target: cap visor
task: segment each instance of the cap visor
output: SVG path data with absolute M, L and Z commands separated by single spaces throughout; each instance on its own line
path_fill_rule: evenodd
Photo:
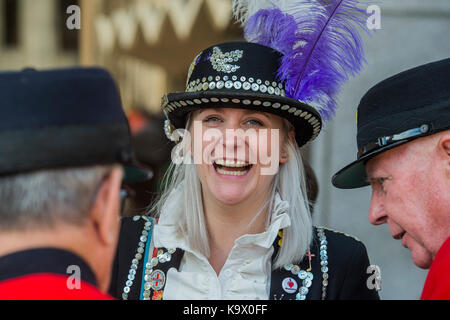
M 350 164 L 342 169 L 332 177 L 332 184 L 336 187 L 342 189 L 351 189 L 363 187 L 368 185 L 365 166 L 365 159 L 360 159 Z
M 336 187 L 342 189 L 354 189 L 370 185 L 367 179 L 366 169 L 365 165 L 367 161 L 381 153 L 405 143 L 409 140 L 401 140 L 373 151 L 373 152 L 367 154 L 343 168 L 332 177 L 332 184 Z

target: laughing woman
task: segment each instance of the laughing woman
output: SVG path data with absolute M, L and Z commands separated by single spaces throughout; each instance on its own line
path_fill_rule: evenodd
M 321 227 L 313 227 L 306 191 L 300 147 L 316 138 L 322 127 L 322 115 L 333 99 L 325 96 L 327 89 L 312 78 L 317 77 L 330 85 L 331 71 L 304 62 L 305 72 L 297 74 L 299 60 L 285 59 L 290 51 L 253 38 L 253 42 L 234 42 L 215 45 L 197 54 L 189 70 L 186 92 L 168 94 L 163 100 L 163 109 L 167 117 L 166 133 L 171 140 L 179 143 L 164 184 L 165 188 L 148 215 L 123 219 L 121 232 L 110 293 L 121 299 L 247 299 L 378 299 L 377 291 L 368 289 L 368 257 L 364 245 L 353 237 Z M 255 28 L 271 16 L 275 26 L 294 19 L 291 15 L 282 15 L 277 7 L 257 12 L 247 24 Z M 310 55 L 318 55 L 306 44 L 301 50 L 311 50 Z M 246 34 L 261 34 L 249 27 Z M 332 62 L 315 59 L 321 63 Z

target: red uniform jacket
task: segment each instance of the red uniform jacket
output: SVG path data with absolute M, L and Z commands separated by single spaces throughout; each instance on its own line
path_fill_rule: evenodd
M 35 249 L 18 252 L 7 255 L 0 258 L 0 300 L 109 300 L 113 298 L 97 289 L 95 276 L 89 266 L 79 257 L 69 252 L 63 250 L 47 248 Z
M 421 299 L 424 300 L 450 300 L 450 236 L 441 247 L 435 257 L 428 274 L 426 280 L 422 294 Z

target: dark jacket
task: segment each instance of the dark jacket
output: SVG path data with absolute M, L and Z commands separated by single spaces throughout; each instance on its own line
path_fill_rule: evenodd
M 365 246 L 361 241 L 345 234 L 324 228 L 327 244 L 327 269 L 328 283 L 325 289 L 326 291 L 325 299 L 334 300 L 380 299 L 376 289 L 368 289 L 368 280 L 372 273 L 368 273 L 369 261 Z M 142 236 L 142 231 L 146 222 L 150 218 L 142 217 L 141 219 L 123 218 L 118 247 L 114 264 L 111 285 L 109 292 L 112 296 L 122 299 L 129 275 L 132 260 L 136 258 L 137 248 Z M 314 227 L 314 237 L 311 247 L 311 254 L 314 255 L 311 260 L 313 279 L 306 295 L 306 300 L 322 300 L 324 273 L 322 269 L 320 248 L 321 242 L 317 234 L 318 228 Z M 296 293 L 288 294 L 282 287 L 283 280 L 289 277 L 295 279 L 300 288 L 302 281 L 290 271 L 283 268 L 272 271 L 271 282 L 270 299 L 296 299 Z M 142 259 L 138 264 L 133 277 L 133 282 L 125 296 L 129 300 L 139 299 L 142 295 L 143 275 L 144 261 L 150 261 L 151 257 L 147 260 Z M 168 269 L 172 267 L 178 268 L 183 254 L 182 250 L 177 250 L 172 256 L 170 262 L 158 266 L 166 275 Z M 299 265 L 303 271 L 310 267 L 307 255 Z M 277 245 L 279 238 L 274 243 L 275 250 L 278 250 Z M 166 248 L 158 248 L 155 252 L 161 249 L 166 252 Z

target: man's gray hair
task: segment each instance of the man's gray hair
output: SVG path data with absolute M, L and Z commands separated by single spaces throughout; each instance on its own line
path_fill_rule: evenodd
M 104 178 L 113 169 L 114 165 L 96 166 L 45 170 L 0 177 L 0 231 L 13 230 L 21 230 L 32 227 L 52 227 L 57 222 L 61 222 L 82 225 L 85 221 L 95 200 L 96 194 Z

